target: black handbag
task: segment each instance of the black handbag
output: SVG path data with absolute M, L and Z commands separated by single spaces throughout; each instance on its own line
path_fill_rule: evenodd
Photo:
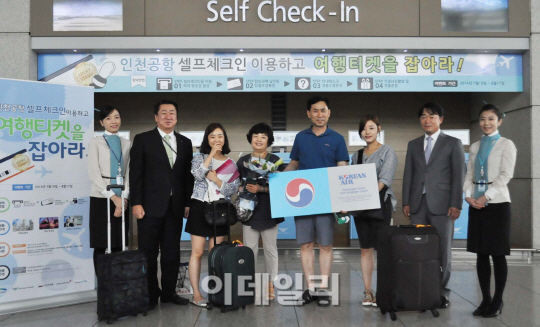
M 213 226 L 215 221 L 215 226 L 231 226 L 235 224 L 238 220 L 235 209 L 231 203 L 227 200 L 216 200 L 218 201 L 206 202 L 204 204 L 205 220 L 207 224 Z
M 379 194 L 380 204 L 381 205 L 380 209 L 363 210 L 359 211 L 352 212 L 352 215 L 356 218 L 364 219 L 369 220 L 385 220 L 384 211 L 384 198 L 388 188 L 386 185 L 380 190 Z M 363 155 L 364 149 L 358 150 L 358 157 L 357 164 L 362 164 L 363 159 Z
M 208 202 L 204 202 L 204 214 L 206 223 L 211 226 L 231 226 L 235 224 L 238 220 L 235 209 L 228 199 L 221 199 L 216 201 Z M 208 198 L 209 196 L 209 189 L 207 188 Z

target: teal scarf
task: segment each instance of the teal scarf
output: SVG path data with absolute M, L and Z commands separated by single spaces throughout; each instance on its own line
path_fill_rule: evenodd
M 477 184 L 480 181 L 488 182 L 488 158 L 491 151 L 500 137 L 500 133 L 492 136 L 482 136 L 480 146 L 474 165 L 474 173 L 475 177 L 474 180 Z M 474 198 L 477 199 L 484 194 L 488 187 L 488 185 L 475 184 L 474 193 Z
M 110 149 L 110 170 L 111 184 L 116 184 L 116 178 L 115 178 L 118 174 L 119 162 L 122 168 L 123 166 L 123 160 L 122 155 L 121 142 L 119 136 L 115 135 L 109 135 L 105 134 L 104 136 Z M 121 189 L 117 188 L 112 190 L 117 196 L 121 196 Z M 124 172 L 122 171 L 121 175 L 124 176 Z

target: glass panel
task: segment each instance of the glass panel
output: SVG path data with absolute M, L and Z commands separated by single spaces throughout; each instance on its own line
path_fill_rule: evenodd
M 100 0 L 96 1 L 80 0 L 54 0 L 53 5 L 53 31 L 123 31 L 123 0 Z
M 441 27 L 442 31 L 453 32 L 453 31 L 462 32 L 508 32 L 508 0 L 441 0 Z

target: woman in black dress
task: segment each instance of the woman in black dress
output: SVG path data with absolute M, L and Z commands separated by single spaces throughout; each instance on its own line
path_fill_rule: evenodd
M 247 222 L 243 222 L 243 227 L 244 245 L 250 247 L 254 252 L 256 261 L 257 259 L 259 239 L 262 237 L 263 240 L 266 271 L 269 275 L 269 280 L 266 290 L 266 299 L 271 300 L 275 299 L 273 282 L 277 275 L 278 269 L 278 255 L 277 246 L 278 224 L 284 221 L 284 218 L 271 219 L 270 201 L 267 170 L 272 169 L 275 171 L 281 171 L 286 167 L 278 156 L 267 152 L 267 148 L 273 144 L 274 140 L 272 129 L 268 124 L 260 123 L 253 126 L 249 131 L 246 138 L 253 148 L 253 152 L 240 158 L 238 162 L 238 167 L 242 180 L 242 189 L 256 194 L 258 202 L 251 217 Z M 255 161 L 261 166 L 257 167 L 249 163 Z M 252 183 L 245 183 L 249 177 Z M 258 171 L 254 171 L 251 167 Z
M 473 312 L 473 316 L 494 317 L 502 313 L 503 301 L 502 297 L 506 282 L 508 270 L 505 256 L 510 254 L 510 235 L 511 217 L 509 189 L 507 185 L 513 177 L 517 151 L 513 142 L 499 134 L 498 129 L 502 122 L 504 115 L 495 105 L 488 104 L 481 109 L 479 117 L 480 126 L 484 134 L 481 140 L 471 145 L 467 173 L 464 185 L 465 199 L 470 204 L 469 213 L 467 251 L 477 253 L 477 272 L 483 299 L 479 307 Z M 495 292 L 492 299 L 490 291 L 491 267 L 489 257 L 490 255 L 493 261 L 495 282 Z
M 111 184 L 125 184 L 124 194 L 127 199 L 129 194 L 129 161 L 130 141 L 117 135 L 121 125 L 121 119 L 119 111 L 111 106 L 107 106 L 100 110 L 100 123 L 106 129 L 103 136 L 96 137 L 90 140 L 88 152 L 88 174 L 91 181 L 90 208 L 90 247 L 94 249 L 94 265 L 96 270 L 96 260 L 99 255 L 105 253 L 107 246 L 107 198 L 110 198 L 111 234 L 111 246 L 113 252 L 120 251 L 122 247 L 122 234 L 121 230 L 122 220 L 122 210 L 121 189 L 113 189 L 114 194 L 109 197 L 106 187 Z M 129 218 L 127 200 L 125 204 L 126 242 L 127 246 L 127 232 L 129 228 Z

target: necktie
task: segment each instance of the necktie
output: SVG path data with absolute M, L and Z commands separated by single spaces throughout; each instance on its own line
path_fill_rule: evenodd
M 164 138 L 167 143 L 165 146 L 166 152 L 172 169 L 174 163 L 173 162 L 173 156 L 172 151 L 170 147 L 170 141 L 169 143 L 170 137 L 170 135 L 165 135 Z
M 431 136 L 430 135 L 427 139 L 427 145 L 425 151 L 425 156 L 426 164 L 428 163 L 432 152 L 432 145 L 431 141 L 433 140 Z
M 431 136 L 430 135 L 427 139 L 427 145 L 425 151 L 425 156 L 426 164 L 428 163 L 431 155 L 432 149 L 432 145 L 431 141 L 433 140 Z M 423 189 L 423 194 L 427 193 L 426 192 L 425 189 L 425 185 Z

